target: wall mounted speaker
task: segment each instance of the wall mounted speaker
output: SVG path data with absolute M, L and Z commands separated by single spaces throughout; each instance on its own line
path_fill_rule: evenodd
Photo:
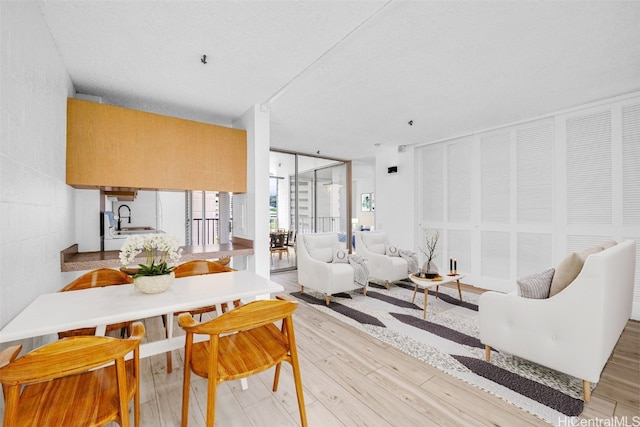
M 398 170 L 397 166 L 391 166 L 393 167 L 388 167 L 388 172 L 389 174 L 393 173 L 397 173 L 397 168 Z

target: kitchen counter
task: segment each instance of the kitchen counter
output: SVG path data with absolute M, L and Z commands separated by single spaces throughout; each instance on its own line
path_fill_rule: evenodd
M 62 272 L 89 270 L 101 268 L 119 268 L 121 265 L 119 257 L 120 250 L 88 252 L 78 252 L 78 244 L 74 244 L 60 252 L 61 268 Z M 235 237 L 232 243 L 215 245 L 186 246 L 182 246 L 183 251 L 180 262 L 184 262 L 196 259 L 212 259 L 237 256 L 254 255 L 253 241 Z M 142 253 L 139 257 L 141 263 L 145 261 Z

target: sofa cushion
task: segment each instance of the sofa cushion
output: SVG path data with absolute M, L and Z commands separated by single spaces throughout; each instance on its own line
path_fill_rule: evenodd
M 519 295 L 525 298 L 538 299 L 545 299 L 549 297 L 552 280 L 554 276 L 555 269 L 551 268 L 542 272 L 532 274 L 524 277 L 517 280 L 518 290 L 518 295 Z
M 315 235 L 312 234 L 304 236 L 305 241 L 305 245 L 311 257 L 319 261 L 330 263 L 333 259 L 333 249 L 339 244 L 338 241 L 337 234 Z
M 549 297 L 554 296 L 566 288 L 569 284 L 573 282 L 580 272 L 587 257 L 592 254 L 599 252 L 603 250 L 602 246 L 593 246 L 579 253 L 573 253 L 564 258 L 556 267 L 551 286 Z
M 399 251 L 397 247 L 393 245 L 387 245 L 385 249 L 385 251 L 386 255 L 391 256 L 396 256 L 394 257 L 400 256 L 399 253 Z
M 332 262 L 335 263 L 348 263 L 348 252 L 344 249 L 339 248 L 341 249 L 334 249 L 333 254 Z
M 382 244 L 384 245 L 388 243 L 386 233 L 380 232 L 371 232 L 362 234 L 362 239 L 368 247 L 374 244 Z
M 376 243 L 374 244 L 368 244 L 367 247 L 368 250 L 373 253 L 383 255 L 385 254 L 385 245 L 382 243 Z

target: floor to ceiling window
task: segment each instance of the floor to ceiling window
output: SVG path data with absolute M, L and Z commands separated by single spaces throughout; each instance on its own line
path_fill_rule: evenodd
M 270 243 L 271 271 L 296 269 L 295 242 L 298 235 L 303 233 L 336 232 L 345 248 L 350 248 L 351 216 L 350 162 L 283 152 L 274 151 L 270 152 Z

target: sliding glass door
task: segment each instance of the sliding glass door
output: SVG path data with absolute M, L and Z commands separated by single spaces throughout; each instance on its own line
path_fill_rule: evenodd
M 295 242 L 299 234 L 306 233 L 333 232 L 337 233 L 341 242 L 345 248 L 350 248 L 350 220 L 351 216 L 350 163 L 331 159 L 272 151 L 270 162 L 271 183 L 270 206 L 271 254 L 271 271 L 296 269 Z M 278 235 L 284 235 L 284 244 L 289 246 L 284 250 L 272 246 L 280 244 Z

